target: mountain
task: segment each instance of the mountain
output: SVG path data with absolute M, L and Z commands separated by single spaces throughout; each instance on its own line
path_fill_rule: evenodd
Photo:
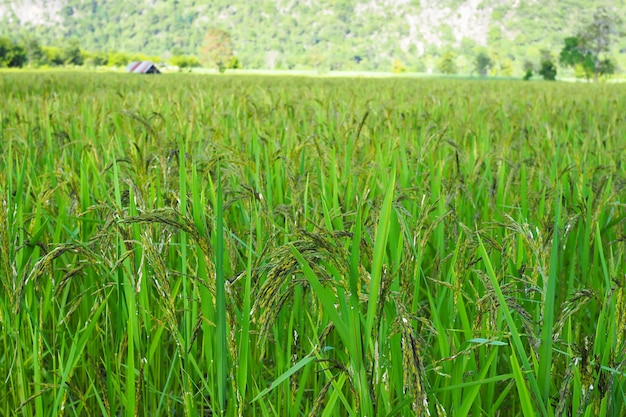
M 431 67 L 444 50 L 453 50 L 460 66 L 470 66 L 479 50 L 484 49 L 497 61 L 513 63 L 518 70 L 525 60 L 538 61 L 541 49 L 548 49 L 556 53 L 562 47 L 564 38 L 575 33 L 593 13 L 597 5 L 609 5 L 617 14 L 624 15 L 626 0 L 561 0 L 554 2 L 535 0 L 263 0 L 252 2 L 245 0 L 10 0 L 0 0 L 0 34 L 16 37 L 28 35 L 38 37 L 41 43 L 58 45 L 73 37 L 78 38 L 83 49 L 93 51 L 119 51 L 161 55 L 166 57 L 172 54 L 197 54 L 208 28 L 218 27 L 231 33 L 236 54 L 245 68 L 307 68 L 389 70 L 395 60 L 410 69 L 423 70 Z M 615 50 L 626 50 L 626 43 L 622 40 Z

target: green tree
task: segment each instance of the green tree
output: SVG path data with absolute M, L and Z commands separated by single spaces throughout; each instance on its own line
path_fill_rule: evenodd
M 200 63 L 197 57 L 193 56 L 179 55 L 175 55 L 168 61 L 171 65 L 176 66 L 181 70 L 187 68 L 199 67 Z
M 592 76 L 597 83 L 599 76 L 613 74 L 615 70 L 615 66 L 613 62 L 610 58 L 606 58 L 602 59 L 597 55 L 588 47 L 589 43 L 580 35 L 569 37 L 564 40 L 565 44 L 560 53 L 559 62 L 565 66 L 573 67 L 577 77 L 585 77 L 589 82 Z
M 587 51 L 585 53 L 582 46 L 582 41 L 579 36 L 572 36 L 574 37 L 569 37 L 564 40 L 565 45 L 560 52 L 559 57 L 559 63 L 562 65 L 575 68 L 575 73 L 578 75 L 582 74 L 588 81 L 594 73 L 595 64 L 591 53 Z
M 532 78 L 533 74 L 532 70 L 526 70 L 525 75 L 524 73 L 523 79 L 524 81 L 528 81 Z
M 542 49 L 540 53 L 541 53 L 540 67 L 538 73 L 546 80 L 551 81 L 555 81 L 557 73 L 557 69 L 554 61 L 554 57 L 551 51 L 546 49 Z
M 603 70 L 609 70 L 613 67 L 607 66 L 603 67 L 603 61 L 608 62 L 601 58 L 601 54 L 610 52 L 611 45 L 617 37 L 623 36 L 622 21 L 617 15 L 613 14 L 605 7 L 598 7 L 595 12 L 592 21 L 577 35 L 578 41 L 576 48 L 584 56 L 590 55 L 593 65 L 594 82 L 597 82 Z
M 455 74 L 458 72 L 458 68 L 456 64 L 456 54 L 452 51 L 446 51 L 437 62 L 437 68 L 441 73 L 446 74 Z
M 542 60 L 540 68 L 538 72 L 546 80 L 551 81 L 555 81 L 557 73 L 556 67 L 554 63 L 551 59 L 545 59 L 547 60 Z
M 402 73 L 406 72 L 406 67 L 403 61 L 399 59 L 394 59 L 392 63 L 392 72 L 395 73 Z
M 14 42 L 10 39 L 5 37 L 0 37 L 0 66 L 5 67 L 21 67 L 25 64 L 27 59 L 25 50 L 23 46 Z
M 87 52 L 83 52 L 84 65 L 91 67 L 97 67 L 107 65 L 108 61 L 108 53 L 97 52 L 91 53 Z
M 535 64 L 531 61 L 527 59 L 524 63 L 523 66 L 525 73 L 523 80 L 527 81 L 531 79 L 535 70 Z
M 8 62 L 8 67 L 17 67 L 22 68 L 27 61 L 27 57 L 25 48 L 20 44 L 14 44 L 12 53 L 9 61 Z
M 49 64 L 54 66 L 58 66 L 63 65 L 64 62 L 62 56 L 61 49 L 57 47 L 49 46 L 42 47 L 42 51 L 45 57 L 45 62 Z
M 230 60 L 227 67 L 229 69 L 240 69 L 242 68 L 242 64 L 241 63 L 237 57 L 233 55 Z
M 559 57 L 559 62 L 564 65 L 569 66 L 573 66 L 585 60 L 586 55 L 581 51 L 581 41 L 577 35 L 572 37 L 567 37 L 564 41 L 565 45 L 560 52 Z
M 74 37 L 69 40 L 66 45 L 62 48 L 61 53 L 61 57 L 64 64 L 69 65 L 82 65 L 84 61 L 83 55 L 80 48 L 80 44 L 78 39 Z
M 108 66 L 117 67 L 122 67 L 127 65 L 130 61 L 130 56 L 127 54 L 120 52 L 110 52 L 107 57 L 107 64 Z
M 227 69 L 231 68 L 234 56 L 232 39 L 230 34 L 224 30 L 217 28 L 211 28 L 206 33 L 200 53 L 201 61 L 206 65 L 216 67 L 219 72 L 223 72 Z
M 25 48 L 26 52 L 27 60 L 30 66 L 39 66 L 45 64 L 46 58 L 41 47 L 38 39 L 34 37 L 28 37 L 25 44 Z
M 484 52 L 480 52 L 476 57 L 475 62 L 475 68 L 481 77 L 488 75 L 489 69 L 493 66 L 493 62 L 489 56 L 489 55 Z
M 501 62 L 500 67 L 500 76 L 509 77 L 513 76 L 514 71 L 514 67 L 513 60 L 510 58 L 506 58 Z

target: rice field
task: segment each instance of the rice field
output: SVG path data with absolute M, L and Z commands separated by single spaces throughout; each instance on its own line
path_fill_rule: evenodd
M 41 416 L 586 416 L 623 416 L 626 408 L 626 306 L 625 302 L 626 180 L 626 87 L 619 85 L 575 85 L 492 81 L 173 75 L 147 77 L 116 74 L 0 72 L 0 378 L 0 415 Z

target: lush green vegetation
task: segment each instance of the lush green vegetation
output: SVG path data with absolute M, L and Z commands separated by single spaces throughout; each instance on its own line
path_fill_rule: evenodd
M 83 66 L 90 68 L 115 67 L 115 68 L 124 67 L 131 62 L 148 60 L 161 64 L 164 60 L 159 56 L 152 56 L 140 53 L 104 52 L 92 52 L 81 49 L 80 43 L 76 37 L 65 42 L 63 46 L 42 46 L 37 38 L 27 38 L 24 42 L 14 41 L 6 37 L 0 37 L 0 67 L 19 68 L 23 67 L 48 69 L 52 67 L 72 67 Z M 169 64 L 181 68 L 187 68 L 201 66 L 198 58 L 194 56 L 176 55 L 167 60 Z
M 437 61 L 447 53 L 456 59 L 459 73 L 473 72 L 473 59 L 481 52 L 488 52 L 494 64 L 491 68 L 492 75 L 523 75 L 522 64 L 529 59 L 538 67 L 542 48 L 558 52 L 562 47 L 564 38 L 575 34 L 592 16 L 597 6 L 606 4 L 617 15 L 626 13 L 626 0 L 570 0 L 563 2 L 540 2 L 532 0 L 484 0 L 478 5 L 473 1 L 390 1 L 378 8 L 375 2 L 360 0 L 266 0 L 253 2 L 237 0 L 213 0 L 209 2 L 196 0 L 159 0 L 132 2 L 117 0 L 59 0 L 59 11 L 42 0 L 3 0 L 7 5 L 16 7 L 25 2 L 45 10 L 53 10 L 53 24 L 20 24 L 10 12 L 0 19 L 0 35 L 37 37 L 42 45 L 62 46 L 69 38 L 78 37 L 84 50 L 103 53 L 113 51 L 163 56 L 168 60 L 170 55 L 195 55 L 200 53 L 206 33 L 211 28 L 224 29 L 232 35 L 233 49 L 244 68 L 284 69 L 377 70 L 390 71 L 395 60 L 402 61 L 409 71 L 438 70 Z M 626 65 L 625 54 L 619 52 L 626 48 L 625 38 L 612 51 L 621 67 Z M 458 20 L 460 15 L 474 11 L 477 17 L 468 21 Z M 425 27 L 428 36 L 415 34 Z
M 6 72 L 0 75 L 4 101 L 0 106 L 0 373 L 6 386 L 0 393 L 0 414 L 31 416 L 84 415 L 185 415 L 274 416 L 436 415 L 473 416 L 620 416 L 626 405 L 625 377 L 626 326 L 624 237 L 626 233 L 624 145 L 626 94 L 622 86 L 487 81 L 330 79 L 175 75 L 152 77 L 106 74 Z

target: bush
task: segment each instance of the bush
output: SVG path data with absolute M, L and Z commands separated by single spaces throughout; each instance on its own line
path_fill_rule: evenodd
M 392 64 L 392 72 L 395 73 L 402 73 L 406 72 L 406 68 L 405 63 L 398 59 L 395 59 Z
M 54 66 L 60 66 L 64 64 L 63 57 L 62 59 L 61 49 L 57 47 L 47 46 L 41 48 L 43 53 L 45 57 L 45 63 Z
M 127 65 L 130 61 L 130 55 L 119 52 L 112 52 L 108 54 L 107 60 L 107 64 L 110 66 L 122 67 Z
M 475 67 L 480 76 L 483 77 L 488 74 L 489 70 L 493 66 L 493 62 L 489 56 L 484 52 L 480 52 L 476 57 L 475 63 Z
M 437 68 L 441 73 L 446 74 L 455 74 L 458 72 L 458 68 L 456 64 L 456 55 L 453 51 L 449 51 L 444 53 L 442 57 L 438 60 L 437 64 Z
M 557 70 L 555 64 L 550 60 L 546 60 L 541 63 L 541 67 L 539 71 L 539 74 L 543 76 L 544 80 L 553 81 L 555 81 L 557 73 Z
M 179 67 L 180 69 L 198 67 L 201 65 L 197 57 L 193 56 L 175 55 L 168 61 L 171 65 Z
M 26 62 L 26 52 L 23 46 L 19 44 L 14 43 L 11 39 L 4 37 L 0 38 L 0 66 L 11 67 L 22 67 Z
M 532 69 L 527 69 L 525 74 L 523 78 L 524 81 L 527 81 L 531 79 L 533 75 L 533 73 Z
M 108 60 L 108 56 L 106 53 L 96 52 L 83 52 L 84 65 L 91 67 L 96 67 L 103 66 L 107 65 Z
M 61 50 L 61 58 L 64 64 L 75 65 L 83 65 L 84 59 L 83 54 L 80 48 L 79 42 L 77 38 L 71 38 L 68 42 Z
M 241 69 L 242 67 L 242 66 L 239 60 L 236 56 L 232 56 L 228 64 L 227 69 Z

